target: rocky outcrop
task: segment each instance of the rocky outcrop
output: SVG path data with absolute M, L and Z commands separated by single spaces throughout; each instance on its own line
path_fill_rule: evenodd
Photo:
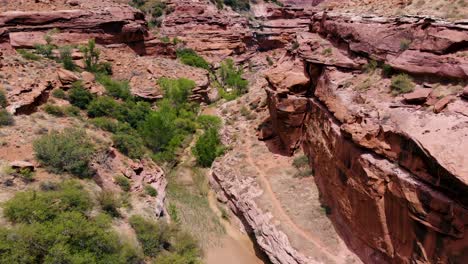
M 435 73 L 441 77 L 466 78 L 465 72 L 452 69 L 466 69 L 466 59 L 455 56 L 465 44 L 467 31 L 460 27 L 426 24 L 422 20 L 414 18 L 399 21 L 357 17 L 349 18 L 315 15 L 312 21 L 310 33 L 298 35 L 300 47 L 265 75 L 270 84 L 266 88 L 273 132 L 278 135 L 283 149 L 290 153 L 300 145 L 308 157 L 321 193 L 321 201 L 331 212 L 330 216 L 337 230 L 350 248 L 366 263 L 463 263 L 468 261 L 468 237 L 465 230 L 468 225 L 467 195 L 468 191 L 468 173 L 465 151 L 468 147 L 468 117 L 456 111 L 443 110 L 448 104 L 467 104 L 453 95 L 445 98 L 431 111 L 403 103 L 408 100 L 426 100 L 431 89 L 415 91 L 419 94 L 395 97 L 391 95 L 389 79 L 372 76 L 358 70 L 367 56 L 375 58 L 414 75 Z M 399 42 L 405 36 L 413 41 L 405 52 L 400 50 Z M 419 59 L 401 62 L 408 51 Z M 422 57 L 429 53 L 435 60 L 426 65 Z M 454 71 L 434 70 L 441 63 Z M 368 82 L 368 86 L 362 88 L 363 82 Z M 442 111 L 446 114 L 435 114 Z
M 146 196 L 140 198 L 153 213 L 153 216 L 159 217 L 163 215 L 165 211 L 164 203 L 166 196 L 166 190 L 167 182 L 164 171 L 152 161 L 147 159 L 136 161 L 130 159 L 120 153 L 115 148 L 111 148 L 105 153 L 101 154 L 93 164 L 93 168 L 96 170 L 95 181 L 105 190 L 118 192 L 120 189 L 114 181 L 114 176 L 122 175 L 128 178 L 131 183 L 131 191 L 144 194 L 144 187 L 148 185 L 152 186 L 157 192 L 156 197 Z
M 251 43 L 252 35 L 248 29 L 248 22 L 246 18 L 232 11 L 224 10 L 219 10 L 207 0 L 200 1 L 182 0 L 169 1 L 168 5 L 172 12 L 166 16 L 163 22 L 161 30 L 161 34 L 172 38 L 176 37 L 186 43 L 188 47 L 193 49 L 203 55 L 209 60 L 213 62 L 218 62 L 227 57 L 246 52 L 249 41 Z
M 377 60 L 384 61 L 395 69 L 407 72 L 411 74 L 466 79 L 468 75 L 468 58 L 464 55 L 468 42 L 468 31 L 465 25 L 445 22 L 425 17 L 402 17 L 388 18 L 372 16 L 365 17 L 337 14 L 318 13 L 313 16 L 310 27 L 312 33 L 317 33 L 334 42 L 335 46 L 355 54 L 364 55 Z
M 147 31 L 143 13 L 135 9 L 128 6 L 113 6 L 97 10 L 73 10 L 51 11 L 38 12 L 30 11 L 11 11 L 0 13 L 0 42 L 5 41 L 9 41 L 14 48 L 29 48 L 33 47 L 37 44 L 45 44 L 44 36 L 49 30 L 58 29 L 58 33 L 51 35 L 55 44 L 79 43 L 84 42 L 93 37 L 99 43 L 104 44 L 127 43 L 143 41 Z

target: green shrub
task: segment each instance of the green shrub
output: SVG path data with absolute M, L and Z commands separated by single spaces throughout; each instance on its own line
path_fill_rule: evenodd
M 36 45 L 35 48 L 36 52 L 41 55 L 47 58 L 52 59 L 54 58 L 53 53 L 53 49 L 54 51 L 55 46 L 51 44 L 44 44 L 42 45 Z
M 236 94 L 239 95 L 243 94 L 247 92 L 248 81 L 242 78 L 243 72 L 243 68 L 234 66 L 234 61 L 231 59 L 227 59 L 220 64 L 219 74 L 224 85 L 225 85 L 234 89 Z
M 274 64 L 274 62 L 270 56 L 268 56 L 267 55 L 266 60 L 269 66 L 273 66 Z
M 4 109 L 0 109 L 0 127 L 3 126 L 10 126 L 14 124 L 14 119 L 12 115 L 6 110 Z
M 22 178 L 27 181 L 32 181 L 34 177 L 34 171 L 28 168 L 21 168 L 18 173 L 20 176 Z
M 119 128 L 119 122 L 111 118 L 105 117 L 96 117 L 98 118 L 91 119 L 90 122 L 95 126 L 98 128 L 102 129 L 102 130 L 110 132 L 115 133 L 117 132 Z
M 61 214 L 61 213 L 75 211 L 84 212 L 90 210 L 92 206 L 92 203 L 88 195 L 78 183 L 72 181 L 68 181 L 59 185 L 56 190 L 44 192 L 30 191 L 17 193 L 15 196 L 4 204 L 4 214 L 7 219 L 15 223 L 25 223 L 44 222 L 53 220 Z
M 155 257 L 162 251 L 166 249 L 170 243 L 171 237 L 171 232 L 173 232 L 169 226 L 163 222 L 158 222 L 158 223 L 148 220 L 147 220 L 140 216 L 133 216 L 128 220 L 136 233 L 138 241 L 139 241 L 142 247 L 144 254 L 148 256 Z
M 66 99 L 67 97 L 67 95 L 64 90 L 60 89 L 56 89 L 52 91 L 52 96 L 56 98 L 62 99 Z
M 130 191 L 131 187 L 131 183 L 129 179 L 124 176 L 120 175 L 118 177 L 117 175 L 114 179 L 117 185 L 119 185 L 123 191 L 127 192 Z
M 216 116 L 208 115 L 200 115 L 197 119 L 197 121 L 203 129 L 207 130 L 211 128 L 217 129 L 221 128 L 222 122 L 220 118 Z
M 331 56 L 333 53 L 333 52 L 332 48 L 325 48 L 324 50 L 323 48 L 322 55 L 323 55 L 327 57 Z
M 394 72 L 393 68 L 389 65 L 387 64 L 383 64 L 382 68 L 382 72 L 383 76 L 387 78 L 392 76 Z
M 67 46 L 65 46 L 60 48 L 60 60 L 63 65 L 65 69 L 72 71 L 75 70 L 76 66 L 73 61 L 72 56 L 71 47 Z
M 293 166 L 297 168 L 298 169 L 305 167 L 309 165 L 309 161 L 307 156 L 303 155 L 300 156 L 295 158 L 294 158 L 293 162 Z
M 59 117 L 61 117 L 65 116 L 64 108 L 63 110 L 62 107 L 55 105 L 50 104 L 46 104 L 44 107 L 44 111 L 49 114 L 52 115 Z
M 101 117 L 105 116 L 114 117 L 118 116 L 120 107 L 119 103 L 114 100 L 113 98 L 105 96 L 103 96 L 95 99 L 87 106 L 88 114 L 88 116 L 93 118 L 96 117 Z
M 65 106 L 63 109 L 66 115 L 69 116 L 73 116 L 75 117 L 80 116 L 80 109 L 78 107 L 74 106 Z
M 141 135 L 145 142 L 154 152 L 163 151 L 170 141 L 174 138 L 177 133 L 175 125 L 173 121 L 177 118 L 177 111 L 167 100 L 163 100 L 160 104 L 158 111 L 153 112 L 149 114 L 144 122 L 140 125 L 139 130 Z
M 200 137 L 197 141 L 192 151 L 196 158 L 197 162 L 200 166 L 207 167 L 211 166 L 211 165 L 216 158 L 224 153 L 224 148 L 221 143 L 218 132 L 215 128 L 211 128 L 206 131 Z
M 400 75 L 393 76 L 391 80 L 391 89 L 393 94 L 395 95 L 412 92 L 414 89 L 414 83 L 413 83 L 411 78 L 406 74 L 398 74 Z
M 96 49 L 96 44 L 94 39 L 90 39 L 87 44 L 87 45 L 80 47 L 81 52 L 83 52 L 84 56 L 83 61 L 84 59 L 85 68 L 87 71 L 95 73 L 97 72 L 97 67 L 99 60 L 100 54 L 100 50 Z
M 0 107 L 2 108 L 6 108 L 8 104 L 7 96 L 5 91 L 4 90 L 0 88 Z
M 145 193 L 150 196 L 155 197 L 157 197 L 158 193 L 157 190 L 150 185 L 145 185 L 144 190 L 145 188 Z
M 106 75 L 102 75 L 102 74 L 97 76 L 97 81 L 102 84 L 105 88 L 107 92 L 108 95 L 117 98 L 125 100 L 131 98 L 131 94 L 129 84 L 127 81 L 120 81 L 114 80 L 108 76 Z
M 82 109 L 86 109 L 89 104 L 93 99 L 94 98 L 93 94 L 83 87 L 81 82 L 76 82 L 72 84 L 72 89 L 69 91 L 68 98 L 71 104 Z
M 177 59 L 178 57 L 184 65 L 185 64 L 191 66 L 205 69 L 209 70 L 210 68 L 210 64 L 202 57 L 197 54 L 194 50 L 190 49 L 180 49 L 176 51 L 177 55 Z
M 41 59 L 41 56 L 40 56 L 29 51 L 24 49 L 20 49 L 16 51 L 25 59 L 30 60 L 37 61 Z
M 103 211 L 104 211 L 113 217 L 120 217 L 119 208 L 122 206 L 121 201 L 113 192 L 109 191 L 104 191 L 98 196 L 98 201 Z
M 374 60 L 370 60 L 364 67 L 364 71 L 371 74 L 374 73 L 378 66 L 378 62 Z
M 170 38 L 168 36 L 164 36 L 159 39 L 164 43 L 170 43 Z
M 46 191 L 29 191 L 17 194 L 4 205 L 6 218 L 11 221 L 23 224 L 15 225 L 11 228 L 0 227 L 0 263 L 110 263 L 123 264 L 127 263 L 136 264 L 141 263 L 142 259 L 133 248 L 129 247 L 125 241 L 120 241 L 119 237 L 111 228 L 110 224 L 111 220 L 108 216 L 101 214 L 95 217 L 87 216 L 92 207 L 90 198 L 80 185 L 74 182 L 66 182 Z
M 94 151 L 94 145 L 84 131 L 73 129 L 66 129 L 61 132 L 54 131 L 35 140 L 33 145 L 36 158 L 43 165 L 47 167 L 50 172 L 59 173 L 67 172 L 80 177 L 90 177 L 93 173 L 90 164 Z
M 123 154 L 133 159 L 141 159 L 145 152 L 144 149 L 144 142 L 138 135 L 119 133 L 112 136 L 113 143 L 115 147 L 116 148 Z
M 192 80 L 187 79 L 183 78 L 175 79 L 163 78 L 158 79 L 158 83 L 165 93 L 165 97 L 175 104 L 183 104 L 188 101 L 188 98 L 192 91 L 192 89 L 196 87 L 196 83 Z

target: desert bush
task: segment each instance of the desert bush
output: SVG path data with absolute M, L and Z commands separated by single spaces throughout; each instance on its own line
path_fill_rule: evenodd
M 113 97 L 116 98 L 126 100 L 131 98 L 131 95 L 129 83 L 126 81 L 120 81 L 114 80 L 108 76 L 107 75 L 99 74 L 101 75 L 97 75 L 97 79 L 96 80 L 104 86 L 106 90 L 108 95 Z
M 370 60 L 364 67 L 364 71 L 371 74 L 375 72 L 375 71 L 378 67 L 378 62 L 375 60 Z
M 92 93 L 91 93 L 86 89 L 83 86 L 81 82 L 76 82 L 72 84 L 72 90 L 71 88 L 68 94 L 68 99 L 72 105 L 73 105 L 80 108 L 81 109 L 86 109 L 91 101 L 92 101 L 94 97 Z
M 122 175 L 119 175 L 114 178 L 114 179 L 117 185 L 119 185 L 123 191 L 127 192 L 130 191 L 131 187 L 131 183 L 129 179 Z
M 102 191 L 98 197 L 98 201 L 103 211 L 104 211 L 113 217 L 119 217 L 120 215 L 119 209 L 122 205 L 120 198 L 114 193 L 110 191 Z
M 46 104 L 44 107 L 44 111 L 49 114 L 52 115 L 59 117 L 61 117 L 65 116 L 65 113 L 63 108 L 59 106 L 50 104 Z
M 141 159 L 145 152 L 144 149 L 144 143 L 142 139 L 137 135 L 121 133 L 118 133 L 114 135 L 113 134 L 112 139 L 113 143 L 115 147 L 116 148 L 123 154 L 133 159 Z
M 218 129 L 221 127 L 222 123 L 221 119 L 219 117 L 210 115 L 200 115 L 197 119 L 197 121 L 203 129 L 207 130 L 211 128 Z
M 197 54 L 194 50 L 184 48 L 186 49 L 178 49 L 176 53 L 177 53 L 177 58 L 179 58 L 182 63 L 191 66 L 205 69 L 209 70 L 210 68 L 210 64 L 202 57 Z
M 4 109 L 0 109 L 0 127 L 3 126 L 9 126 L 14 124 L 14 119 L 12 115 L 6 110 Z
M 165 97 L 175 104 L 179 105 L 183 104 L 188 101 L 188 98 L 192 91 L 192 89 L 196 87 L 196 83 L 192 80 L 184 78 L 175 79 L 163 78 L 158 79 L 158 83 L 165 93 Z
M 75 70 L 76 66 L 73 61 L 72 56 L 71 47 L 67 46 L 64 46 L 60 48 L 60 57 L 59 59 L 63 65 L 65 69 L 72 71 Z
M 62 99 L 66 99 L 67 97 L 67 95 L 64 90 L 60 89 L 56 89 L 52 91 L 52 96 L 56 98 Z
M 333 52 L 332 48 L 325 48 L 324 50 L 323 48 L 322 55 L 323 55 L 327 57 L 331 56 L 333 53 Z
M 387 64 L 383 64 L 382 67 L 382 72 L 383 76 L 387 78 L 392 76 L 394 72 L 393 68 L 389 65 Z
M 398 74 L 400 75 L 393 76 L 391 80 L 391 89 L 393 94 L 395 95 L 412 92 L 414 89 L 414 83 L 413 83 L 411 78 L 406 74 Z
M 150 196 L 155 197 L 157 197 L 158 193 L 157 190 L 150 185 L 145 185 L 144 190 L 145 188 L 145 193 Z
M 192 150 L 193 153 L 196 158 L 198 164 L 203 167 L 209 167 L 217 157 L 223 154 L 224 150 L 224 146 L 222 146 L 221 141 L 219 137 L 218 131 L 214 128 L 210 128 L 204 132 L 204 134 L 200 136 Z
M 71 105 L 73 106 L 65 106 L 63 109 L 66 115 L 69 116 L 73 116 L 75 117 L 80 116 L 80 109 L 78 107 Z
M 2 108 L 6 108 L 8 104 L 7 96 L 5 90 L 4 91 L 1 87 L 0 90 L 0 107 Z
M 299 169 L 309 165 L 309 161 L 307 157 L 308 156 L 302 155 L 301 156 L 294 158 L 293 162 L 293 166 Z
M 90 39 L 86 45 L 80 47 L 81 52 L 83 52 L 84 56 L 83 58 L 85 66 L 85 69 L 90 72 L 97 72 L 97 67 L 99 60 L 100 54 L 100 50 L 96 48 L 96 43 L 94 39 Z
M 172 229 L 168 225 L 163 222 L 154 222 L 146 219 L 140 216 L 133 216 L 128 220 L 136 233 L 138 241 L 139 241 L 142 247 L 144 254 L 148 256 L 155 257 L 162 251 L 167 249 L 170 244 Z
M 37 61 L 41 59 L 41 56 L 38 55 L 27 50 L 23 49 L 18 49 L 17 51 L 24 59 L 29 60 Z
M 49 171 L 56 173 L 60 173 L 67 172 L 80 177 L 90 177 L 93 173 L 90 164 L 94 151 L 94 145 L 84 131 L 75 129 L 66 129 L 62 132 L 54 131 L 35 140 L 33 145 L 36 158 L 42 165 L 46 166 Z
M 96 98 L 94 100 L 90 102 L 88 106 L 87 105 L 88 116 L 93 118 L 96 117 L 102 117 L 106 116 L 111 117 L 115 117 L 119 115 L 120 109 L 120 104 L 112 98 L 107 96 L 104 96 Z

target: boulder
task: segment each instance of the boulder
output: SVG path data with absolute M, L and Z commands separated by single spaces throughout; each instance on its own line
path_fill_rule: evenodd
M 65 86 L 71 85 L 72 83 L 77 81 L 81 79 L 73 72 L 65 69 L 60 68 L 57 70 L 57 74 L 59 79 L 61 83 Z
M 425 103 L 432 90 L 433 89 L 421 88 L 416 88 L 413 92 L 409 93 L 403 95 L 405 102 L 412 104 L 421 104 Z
M 452 95 L 448 95 L 450 96 L 446 96 L 438 101 L 437 102 L 434 106 L 433 112 L 434 111 L 435 113 L 439 113 L 443 110 L 444 110 L 447 105 L 456 99 L 456 97 Z

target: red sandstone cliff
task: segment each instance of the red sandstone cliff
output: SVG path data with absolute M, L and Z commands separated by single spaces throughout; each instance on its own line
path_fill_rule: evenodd
M 468 147 L 468 105 L 460 96 L 464 87 L 455 84 L 467 78 L 468 61 L 464 55 L 467 49 L 468 31 L 465 26 L 420 18 L 389 19 L 378 17 L 352 17 L 316 14 L 312 19 L 309 32 L 297 35 L 300 47 L 267 74 L 269 106 L 274 131 L 280 139 L 284 151 L 289 152 L 301 146 L 308 157 L 321 193 L 321 200 L 331 211 L 330 217 L 338 231 L 352 249 L 367 263 L 466 263 L 468 259 L 468 237 L 465 231 L 468 221 L 467 201 L 468 185 L 468 172 L 466 154 Z M 390 93 L 390 79 L 361 70 L 369 57 L 382 61 L 396 69 L 414 75 L 418 90 L 427 89 L 420 106 L 411 104 L 402 96 L 393 97 Z M 446 79 L 452 79 L 457 89 L 441 96 L 438 90 L 447 88 Z M 401 39 L 411 39 L 408 49 L 400 49 Z

